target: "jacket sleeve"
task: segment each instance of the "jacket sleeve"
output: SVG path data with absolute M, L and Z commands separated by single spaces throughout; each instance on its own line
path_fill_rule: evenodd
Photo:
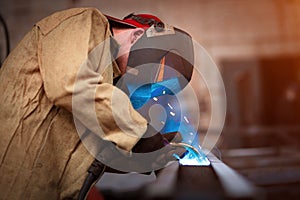
M 112 85 L 113 70 L 116 66 L 115 62 L 111 60 L 110 43 L 110 32 L 106 18 L 96 9 L 86 9 L 84 10 L 71 10 L 57 14 L 37 24 L 38 46 L 38 53 L 40 70 L 44 84 L 45 93 L 52 102 L 57 106 L 62 107 L 73 113 L 73 116 L 83 124 L 87 128 L 102 138 L 113 142 L 122 149 L 129 151 L 136 143 L 146 130 L 147 122 L 139 113 L 134 110 L 126 94 Z

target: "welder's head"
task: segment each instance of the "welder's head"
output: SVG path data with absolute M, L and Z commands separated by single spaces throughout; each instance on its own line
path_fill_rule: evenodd
M 111 22 L 109 23 L 115 23 L 120 26 L 135 27 L 143 28 L 145 30 L 143 35 L 131 48 L 129 55 L 127 66 L 127 72 L 121 79 L 117 85 L 119 87 L 128 94 L 135 108 L 141 107 L 147 100 L 147 99 L 166 94 L 170 95 L 175 94 L 184 88 L 191 79 L 193 71 L 194 53 L 193 48 L 193 44 L 191 36 L 185 32 L 177 28 L 165 24 L 158 18 L 152 15 L 144 14 L 137 15 L 131 14 L 122 20 L 118 20 L 114 18 L 108 18 Z

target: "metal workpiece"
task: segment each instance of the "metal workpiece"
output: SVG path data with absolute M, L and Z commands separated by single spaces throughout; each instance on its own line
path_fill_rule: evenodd
M 247 199 L 251 200 L 256 199 L 264 199 L 264 196 L 261 190 L 256 187 L 246 179 L 210 153 L 208 156 L 211 164 L 208 166 L 189 166 L 177 164 L 169 165 L 158 174 L 156 181 L 150 185 L 147 186 L 144 195 L 152 198 L 145 198 L 148 199 L 172 199 L 181 200 L 188 199 L 195 200 L 201 199 L 210 200 L 208 199 L 217 200 L 227 199 L 234 200 Z M 167 183 L 167 187 L 163 185 Z
M 178 176 L 179 164 L 176 160 L 172 162 L 168 163 L 167 167 L 163 169 L 156 172 L 157 176 L 156 180 L 152 183 L 146 186 L 143 190 L 143 196 L 147 199 L 170 199 L 176 191 L 176 188 Z
M 233 169 L 217 158 L 214 154 L 210 153 L 208 155 L 211 165 L 211 167 L 218 178 L 219 182 L 221 183 L 226 199 L 255 199 L 260 200 L 264 199 L 264 194 L 262 190 L 257 187 L 248 180 Z
M 173 199 L 181 199 L 179 200 L 188 199 L 194 200 L 198 199 L 213 200 L 225 199 L 225 194 L 221 184 L 217 176 L 211 166 L 180 166 L 178 172 L 177 189 L 177 193 Z
M 197 200 L 201 199 L 206 200 L 260 200 L 264 199 L 264 195 L 260 189 L 259 189 L 238 173 L 232 169 L 211 153 L 207 156 L 210 162 L 210 166 L 192 166 L 182 165 L 177 161 L 170 162 L 166 167 L 156 172 L 156 179 L 153 181 L 135 190 L 118 192 L 110 191 L 103 191 L 104 196 L 111 200 L 127 199 L 144 200 Z
M 222 186 L 213 170 L 210 166 L 187 166 L 181 165 L 177 162 L 173 162 L 165 168 L 158 173 L 156 181 L 148 185 L 144 188 L 143 199 L 154 200 L 162 199 L 175 200 L 184 200 L 203 199 L 207 200 L 212 199 L 225 199 L 225 195 Z

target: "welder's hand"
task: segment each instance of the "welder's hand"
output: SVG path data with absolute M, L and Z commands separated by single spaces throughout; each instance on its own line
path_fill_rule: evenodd
M 186 151 L 186 149 L 182 147 L 173 146 L 168 143 L 173 142 L 180 142 L 182 139 L 181 134 L 177 132 L 170 133 L 164 134 L 158 133 L 155 129 L 148 125 L 148 129 L 144 135 L 133 148 L 132 151 L 134 153 L 150 153 L 151 151 L 151 156 L 147 156 L 149 157 L 149 162 L 144 164 L 152 164 L 150 165 L 154 168 L 164 167 L 169 161 L 177 160 L 176 159 L 173 155 L 174 154 L 179 155 L 177 156 L 182 157 Z
M 158 133 L 152 126 L 148 125 L 147 129 L 143 136 L 137 143 L 133 148 L 132 151 L 134 153 L 146 153 L 153 152 L 162 148 L 167 144 L 169 143 L 168 140 L 163 137 L 162 134 Z
M 153 169 L 157 169 L 161 168 L 167 164 L 168 162 L 177 160 L 177 159 L 174 155 L 175 153 L 178 157 L 182 158 L 185 155 L 186 151 L 187 150 L 183 147 L 178 146 L 176 147 L 169 144 L 167 144 L 164 148 L 163 152 L 165 153 L 159 154 L 158 154 L 154 161 L 151 165 Z
M 180 133 L 178 132 L 173 132 L 162 134 L 156 131 L 152 126 L 148 125 L 146 133 L 143 136 L 137 143 L 134 147 L 133 146 L 132 152 L 137 153 L 146 153 L 155 151 L 164 147 L 167 145 L 171 142 L 173 142 L 178 143 L 182 141 L 182 137 Z

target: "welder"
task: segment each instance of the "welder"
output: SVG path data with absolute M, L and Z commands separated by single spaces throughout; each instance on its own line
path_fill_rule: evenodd
M 121 81 L 123 86 L 121 90 L 113 85 L 113 79 L 125 74 L 128 69 L 127 64 L 135 68 L 139 65 L 134 52 L 139 52 L 139 46 L 157 35 L 176 35 L 173 28 L 166 27 L 158 18 L 151 15 L 131 15 L 121 20 L 104 15 L 95 8 L 76 8 L 58 12 L 36 23 L 32 30 L 28 33 L 6 59 L 0 71 L 0 112 L 0 174 L 1 178 L 0 185 L 1 199 L 77 199 L 80 190 L 83 186 L 95 158 L 100 154 L 100 163 L 108 164 L 114 169 L 114 163 L 121 164 L 112 157 L 115 153 L 123 155 L 125 159 L 133 153 L 147 153 L 162 149 L 162 155 L 178 150 L 169 147 L 168 138 L 161 135 L 134 108 L 128 96 L 133 96 L 127 84 Z M 175 53 L 171 52 L 172 46 L 163 49 L 159 54 L 143 51 L 152 62 L 161 62 L 155 82 L 163 82 L 161 86 L 169 88 L 168 82 L 164 81 L 164 62 L 169 62 L 168 57 L 178 57 L 177 48 Z M 191 78 L 192 64 L 182 58 L 179 68 L 174 67 L 178 85 L 184 86 Z M 141 163 L 132 158 L 133 168 L 127 168 L 135 171 L 140 167 L 145 171 L 151 170 L 156 161 L 163 165 L 169 160 L 169 156 L 155 156 L 150 159 L 152 163 Z M 113 149 L 83 142 L 96 137 L 103 144 L 113 144 Z M 90 101 L 92 103 L 97 123 L 95 126 L 93 115 L 90 111 Z M 116 93 L 119 104 L 111 100 Z M 89 55 L 96 53 L 97 58 Z M 140 59 L 142 53 L 136 53 Z M 129 54 L 135 44 L 135 49 Z M 132 58 L 129 64 L 128 57 Z M 141 138 L 146 135 L 150 137 Z M 140 44 L 136 43 L 141 40 Z
M 133 154 L 127 160 L 121 159 L 117 153 L 113 155 L 112 150 L 106 153 L 102 153 L 93 164 L 89 170 L 90 174 L 83 187 L 79 197 L 84 196 L 91 184 L 96 181 L 105 170 L 111 172 L 117 172 L 107 167 L 109 166 L 122 171 L 128 171 L 132 170 L 140 172 L 156 170 L 162 167 L 162 163 L 153 162 L 152 156 L 161 161 L 166 159 L 166 152 L 173 152 L 168 156 L 174 156 L 179 159 L 184 155 L 190 159 L 196 155 L 194 162 L 198 162 L 197 165 L 207 165 L 207 159 L 201 155 L 197 149 L 186 143 L 178 143 L 182 141 L 181 134 L 176 133 L 179 129 L 178 125 L 181 124 L 182 113 L 176 112 L 175 122 L 174 119 L 175 113 L 173 113 L 172 120 L 168 119 L 162 121 L 165 125 L 161 130 L 150 118 L 162 118 L 158 112 L 155 116 L 150 116 L 150 110 L 154 104 L 152 103 L 161 99 L 157 103 L 163 106 L 163 101 L 176 98 L 176 94 L 184 88 L 190 80 L 192 75 L 194 57 L 192 39 L 187 33 L 179 29 L 163 23 L 159 19 L 149 15 L 137 15 L 131 14 L 121 20 L 107 16 L 111 23 L 132 23 L 140 27 L 146 28 L 146 33 L 132 46 L 125 74 L 121 77 L 115 78 L 114 83 L 128 95 L 134 108 L 154 126 L 156 130 L 160 130 L 160 133 L 148 139 L 142 138 L 133 149 L 133 152 L 144 153 L 148 154 Z M 167 143 L 171 144 L 171 149 L 161 146 L 162 150 L 157 150 L 151 154 L 143 149 L 139 149 L 139 142 L 147 140 L 151 143 L 162 135 L 167 140 Z M 184 142 L 192 141 L 197 147 L 198 141 L 197 134 L 190 136 L 190 129 L 183 125 L 189 132 L 184 135 Z M 109 157 L 119 157 L 116 159 L 106 160 L 105 155 Z M 144 165 L 141 163 L 152 163 L 161 165 Z M 151 135 L 149 129 L 145 135 Z M 86 146 L 93 146 L 87 142 Z M 175 147 L 176 151 L 170 150 Z M 174 155 L 175 152 L 181 156 Z M 176 106 L 177 110 L 181 106 Z M 108 165 L 106 167 L 103 163 Z

